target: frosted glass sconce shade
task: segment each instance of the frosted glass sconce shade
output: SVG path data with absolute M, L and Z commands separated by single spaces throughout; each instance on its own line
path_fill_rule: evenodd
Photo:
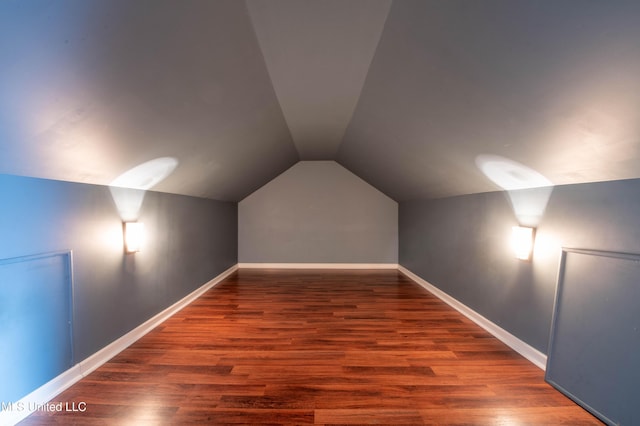
M 532 255 L 534 242 L 534 228 L 518 226 L 512 227 L 511 245 L 517 259 L 526 260 L 530 260 Z
M 142 246 L 144 239 L 144 224 L 140 222 L 124 222 L 124 237 L 125 253 L 133 253 L 141 251 Z

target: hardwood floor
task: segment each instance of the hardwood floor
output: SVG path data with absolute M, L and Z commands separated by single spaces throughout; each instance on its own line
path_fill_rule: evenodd
M 64 393 L 55 398 L 55 402 L 86 403 L 86 411 L 53 413 L 40 411 L 23 420 L 22 425 L 61 424 L 129 424 L 347 424 L 570 425 L 590 425 L 602 423 L 544 382 L 542 371 L 397 271 L 288 271 L 240 270 Z

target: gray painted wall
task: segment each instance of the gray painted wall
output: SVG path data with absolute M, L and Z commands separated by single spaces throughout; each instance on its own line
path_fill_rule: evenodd
M 532 262 L 519 261 L 512 256 L 508 243 L 512 226 L 518 225 L 506 193 L 495 192 L 425 201 L 402 202 L 399 209 L 400 264 L 536 348 L 546 353 L 547 349 L 561 248 L 568 247 L 640 253 L 640 179 L 610 182 L 559 186 L 553 189 L 544 215 L 537 228 L 535 253 Z M 598 282 L 606 282 L 607 276 Z
M 237 204 L 148 191 L 142 205 L 139 220 L 145 223 L 147 241 L 143 252 L 124 256 L 122 241 L 122 224 L 108 187 L 20 177 L 0 175 L 0 259 L 69 249 L 73 250 L 75 335 L 74 339 L 75 361 L 79 362 L 188 294 L 237 262 Z
M 312 263 L 320 262 L 339 263 L 398 263 L 398 207 L 397 203 L 333 161 L 301 161 L 269 183 L 240 202 L 238 207 L 239 249 L 239 262 Z

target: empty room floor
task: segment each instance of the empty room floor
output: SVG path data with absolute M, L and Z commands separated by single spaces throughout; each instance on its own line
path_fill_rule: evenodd
M 143 425 L 176 424 L 382 424 L 601 425 L 598 420 L 543 381 L 544 372 L 396 270 L 324 270 L 239 270 L 107 363 L 57 397 L 55 401 L 86 405 L 86 412 L 35 412 L 20 425 L 62 424 L 101 425 L 118 424 Z

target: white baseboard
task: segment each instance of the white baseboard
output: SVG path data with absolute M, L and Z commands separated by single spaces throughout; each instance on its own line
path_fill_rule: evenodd
M 546 367 L 547 356 L 497 325 L 462 303 L 418 276 L 402 266 L 398 266 L 398 270 L 412 280 L 471 320 L 541 369 L 545 371 Z
M 207 291 L 238 269 L 237 263 L 188 295 L 97 352 L 69 369 L 24 397 L 19 401 L 13 403 L 10 409 L 0 411 L 0 425 L 14 425 L 28 416 L 38 407 L 50 401 L 62 392 L 92 372 L 179 311 L 191 303 Z
M 65 390 L 83 378 L 83 376 L 80 370 L 79 363 L 72 367 L 16 402 L 3 402 L 5 405 L 0 413 L 0 425 L 6 425 L 11 426 L 17 424 L 36 410 L 38 406 L 45 404 L 57 395 Z
M 79 363 L 83 376 L 86 376 L 145 335 L 163 322 L 188 305 L 232 273 L 239 269 L 237 263 L 213 279 L 145 322 L 110 344 Z
M 398 263 L 238 263 L 238 267 L 241 269 L 398 269 Z

